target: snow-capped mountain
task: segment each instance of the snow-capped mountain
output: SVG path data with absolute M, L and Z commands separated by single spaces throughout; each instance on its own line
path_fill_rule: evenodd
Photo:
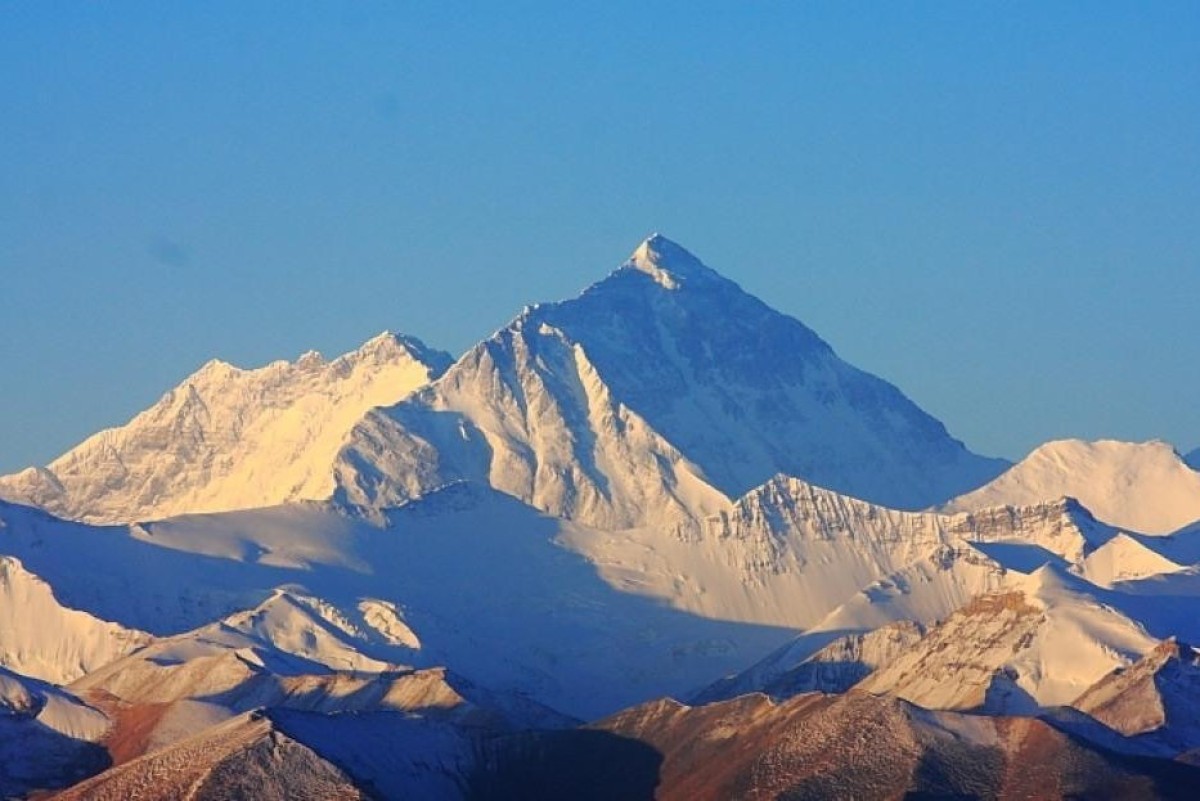
M 1090 694 L 1092 710 L 1126 709 L 1169 669 L 1129 667 L 1166 636 L 1200 637 L 1200 510 L 1200 475 L 1164 444 L 1050 442 L 1001 475 L 1007 463 L 974 455 L 890 384 L 846 364 L 814 332 L 742 291 L 675 243 L 654 235 L 610 275 L 571 300 L 532 307 L 455 362 L 409 338 L 386 333 L 331 363 L 314 354 L 250 371 L 213 361 L 124 427 L 99 433 L 47 466 L 0 479 L 0 506 L 0 765 L 30 730 L 48 733 L 42 754 L 63 773 L 114 767 L 73 790 L 75 797 L 119 797 L 157 780 L 166 795 L 188 785 L 216 797 L 258 781 L 266 798 L 325 791 L 344 797 L 498 797 L 549 770 L 549 797 L 564 796 L 555 771 L 621 770 L 617 783 L 660 777 L 663 798 L 713 791 L 928 790 L 1037 787 L 1013 771 L 1052 744 L 1044 763 L 1062 790 L 1105 786 L 1058 775 L 1085 762 L 1136 794 L 1176 768 L 1121 763 L 1031 718 L 986 720 L 910 706 L 1028 714 Z M 737 733 L 739 754 L 715 773 L 690 756 L 721 748 Z M 827 739 L 839 765 L 834 782 L 808 765 Z M 561 734 L 511 730 L 556 727 L 615 713 L 615 717 Z M 879 761 L 863 730 L 889 742 L 888 763 Z M 693 710 L 662 697 L 729 702 Z
M 396 510 L 381 524 L 356 518 L 317 503 L 177 518 L 131 527 L 97 527 L 54 519 L 29 508 L 0 505 L 5 527 L 3 546 L 54 586 L 63 603 L 165 638 L 224 619 L 227 630 L 245 609 L 258 607 L 281 587 L 288 592 L 275 604 L 282 612 L 296 597 L 321 598 L 322 619 L 300 627 L 290 612 L 287 626 L 276 626 L 261 607 L 253 618 L 255 638 L 271 632 L 272 642 L 307 643 L 333 656 L 339 642 L 373 659 L 421 668 L 444 666 L 496 692 L 521 695 L 579 718 L 591 718 L 646 698 L 684 692 L 758 659 L 793 636 L 792 630 L 775 626 L 707 618 L 610 584 L 587 555 L 570 546 L 572 541 L 604 542 L 603 533 L 545 515 L 490 488 L 456 484 Z M 327 648 L 304 632 L 331 634 Z M 344 634 L 332 632 L 331 619 Z
M 1101 659 L 1082 680 L 1038 651 L 1026 653 L 1035 637 L 1070 643 L 1071 637 L 1045 623 L 1087 619 L 1102 607 L 1100 618 L 1125 622 L 1100 633 L 1097 647 L 1102 653 L 1121 653 L 1106 637 L 1123 626 L 1146 629 L 1154 638 L 1180 632 L 1192 637 L 1200 632 L 1188 610 L 1199 595 L 1200 531 L 1161 537 L 1127 534 L 1098 522 L 1072 498 L 1026 508 L 1002 507 L 949 516 L 888 511 L 835 495 L 827 499 L 823 529 L 835 545 L 830 551 L 804 550 L 798 567 L 785 560 L 782 572 L 815 572 L 814 581 L 839 574 L 839 563 L 861 548 L 847 532 L 875 532 L 880 541 L 931 542 L 930 550 L 879 579 L 864 586 L 815 623 L 804 624 L 805 633 L 761 661 L 702 690 L 694 698 L 708 701 L 756 691 L 782 697 L 794 690 L 837 690 L 849 676 L 865 677 L 867 665 L 882 668 L 911 657 L 894 649 L 922 624 L 935 625 L 921 646 L 952 657 L 952 666 L 940 672 L 937 692 L 976 703 L 982 674 L 1011 669 L 1017 677 L 1019 664 L 986 664 L 986 655 L 1045 662 L 1021 680 L 1034 689 L 1008 693 L 1031 709 L 1054 692 L 1056 703 L 1116 663 Z M 777 532 L 775 550 L 796 549 L 780 522 L 790 515 L 809 527 L 822 516 L 811 501 L 798 503 L 785 514 L 774 512 L 768 529 Z M 1067 690 L 1043 687 L 1043 672 L 1052 679 L 1073 677 Z M 1054 606 L 1054 615 L 1012 615 L 1015 609 L 1037 610 Z M 1021 603 L 982 603 L 978 598 L 1021 599 Z M 936 633 L 951 630 L 943 639 L 962 642 L 949 650 Z M 944 697 L 919 698 L 920 703 L 947 703 Z M 750 518 L 751 527 L 763 527 L 762 514 Z M 991 647 L 1001 640 L 1015 647 L 1010 651 Z M 826 594 L 838 598 L 836 580 Z M 1082 655 L 1087 649 L 1078 642 L 1071 646 Z M 873 557 L 886 564 L 886 550 Z M 918 679 L 929 672 L 909 671 Z
M 612 530 L 702 517 L 780 472 L 893 507 L 920 508 L 949 498 L 994 477 L 1007 463 L 973 455 L 893 386 L 845 363 L 817 335 L 796 320 L 775 311 L 707 267 L 681 247 L 658 235 L 646 240 L 620 268 L 573 300 L 534 306 L 462 357 L 441 379 L 398 405 L 368 414 L 341 455 L 338 466 L 339 498 L 358 505 L 391 506 L 455 479 L 486 483 L 552 514 Z
M 1195 470 L 1200 470 L 1200 448 L 1196 448 L 1183 457 L 1184 462 Z
M 1079 565 L 1079 573 L 1092 583 L 1102 587 L 1110 587 L 1116 583 L 1175 573 L 1186 569 L 1186 565 L 1173 561 L 1168 554 L 1180 550 L 1162 539 L 1119 532 L 1085 557 Z
M 111 715 L 115 723 L 109 740 L 125 759 L 139 752 L 164 747 L 197 731 L 255 709 L 295 709 L 324 715 L 384 712 L 409 713 L 470 727 L 504 730 L 521 727 L 554 728 L 577 722 L 522 697 L 497 695 L 439 667 L 416 669 L 371 658 L 371 637 L 321 600 L 278 591 L 256 608 L 237 613 L 198 629 L 162 639 L 92 672 L 69 685 L 69 690 Z M 137 710 L 153 710 L 150 720 Z
M 1065 496 L 1076 498 L 1098 518 L 1106 523 L 1144 534 L 1168 534 L 1200 519 L 1200 473 L 1188 466 L 1171 445 L 1160 441 L 1133 443 L 1108 440 L 1089 442 L 1078 440 L 1061 440 L 1042 445 L 993 481 L 946 504 L 942 511 L 957 512 L 1001 505 L 1027 505 Z
M 750 492 L 704 522 L 699 532 L 669 538 L 653 527 L 606 533 L 602 540 L 586 540 L 567 532 L 565 542 L 587 554 L 614 585 L 667 599 L 674 605 L 705 616 L 776 624 L 819 631 L 860 630 L 901 618 L 927 622 L 939 619 L 978 594 L 1002 587 L 1008 567 L 1027 572 L 1056 557 L 1074 562 L 1114 533 L 1096 521 L 1079 504 L 1068 499 L 1023 508 L 1005 507 L 955 515 L 893 510 L 836 493 L 781 475 Z
M 58 520 L 26 507 L 0 506 L 5 525 L 4 547 L 52 583 L 66 604 L 160 636 L 175 635 L 225 617 L 219 631 L 263 639 L 309 661 L 371 669 L 380 662 L 424 667 L 445 666 L 493 690 L 520 694 L 577 717 L 588 717 L 662 694 L 682 694 L 744 668 L 808 629 L 808 655 L 843 633 L 868 630 L 903 618 L 932 624 L 980 594 L 1005 588 L 1013 575 L 1091 547 L 1095 523 L 1073 502 L 951 516 L 890 510 L 813 487 L 796 479 L 779 478 L 759 488 L 685 536 L 671 536 L 654 527 L 610 532 L 549 516 L 486 486 L 452 485 L 387 513 L 385 520 L 364 520 L 318 503 L 185 517 L 129 527 L 100 528 Z
M 353 426 L 373 407 L 394 403 L 441 373 L 451 362 L 449 355 L 433 350 L 414 338 L 384 332 L 355 351 L 330 361 L 311 351 L 294 362 L 278 361 L 255 370 L 244 370 L 213 359 L 125 426 L 100 432 L 47 465 L 0 478 L 0 498 L 39 506 L 61 517 L 99 523 L 155 519 L 180 514 L 266 506 L 294 500 L 327 498 L 333 491 L 332 460 Z

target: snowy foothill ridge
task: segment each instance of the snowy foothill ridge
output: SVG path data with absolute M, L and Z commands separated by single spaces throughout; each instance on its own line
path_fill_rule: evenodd
M 1173 637 L 1163 641 L 1136 663 L 1124 669 L 1114 670 L 1076 699 L 1072 705 L 1126 736 L 1134 738 L 1169 756 L 1190 752 L 1194 755 L 1200 740 L 1200 654 L 1189 644 Z
M 929 630 L 918 642 L 863 681 L 858 688 L 876 693 L 887 692 L 928 708 L 1024 714 L 1069 703 L 1116 668 L 1123 667 L 1153 650 L 1158 643 L 1140 624 L 1103 602 L 1088 584 L 1049 564 L 1012 583 L 1006 591 L 978 597 Z
M 495 691 L 515 693 L 583 719 L 658 695 L 686 693 L 754 662 L 804 632 L 798 661 L 845 632 L 863 632 L 904 619 L 932 625 L 981 594 L 1002 591 L 1047 561 L 1086 574 L 1089 559 L 1120 534 L 1097 523 L 1074 501 L 952 515 L 890 510 L 779 476 L 705 521 L 700 530 L 665 531 L 655 526 L 611 532 L 547 515 L 485 485 L 455 484 L 388 512 L 381 521 L 319 503 L 190 516 L 127 527 L 100 528 L 54 519 L 33 509 L 3 505 L 4 547 L 50 581 L 66 603 L 106 619 L 168 637 L 225 617 L 221 630 L 266 640 L 309 661 L 373 670 L 381 663 L 448 668 Z M 1172 584 L 1155 590 L 1173 595 L 1188 592 L 1188 535 L 1144 540 L 1172 547 Z M 1105 578 L 1134 575 L 1153 583 L 1163 578 L 1137 557 L 1135 569 L 1120 564 L 1126 551 L 1117 549 L 1104 562 Z M 56 624 L 49 618 L 40 624 L 50 637 Z M 1134 598 L 1148 610 L 1155 598 Z
M 103 712 L 58 686 L 0 667 L 0 797 L 20 798 L 35 790 L 44 790 L 69 785 L 108 765 L 107 754 L 99 743 L 110 730 L 111 722 Z

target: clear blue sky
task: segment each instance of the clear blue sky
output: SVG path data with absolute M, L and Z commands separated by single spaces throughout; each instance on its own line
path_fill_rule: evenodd
M 388 327 L 457 353 L 504 323 L 526 303 L 570 296 L 614 267 L 651 230 L 664 232 L 758 296 L 811 325 L 849 360 L 894 382 L 977 451 L 1016 458 L 1046 438 L 1166 438 L 1185 450 L 1200 444 L 1200 246 L 1200 3 L 599 3 L 584 11 L 571 4 L 91 3 L 12 2 L 0 5 L 0 470 L 44 462 L 95 430 L 123 422 L 212 356 L 250 367 L 312 348 L 337 354 Z

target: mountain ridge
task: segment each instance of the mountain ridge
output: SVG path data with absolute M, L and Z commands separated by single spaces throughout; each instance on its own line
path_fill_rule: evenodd
M 292 362 L 278 360 L 258 369 L 242 369 L 217 359 L 210 360 L 124 426 L 107 429 L 91 436 L 44 467 L 35 467 L 0 478 L 0 498 L 39 506 L 62 517 L 103 524 L 161 518 L 187 512 L 209 512 L 270 505 L 292 500 L 324 498 L 333 490 L 328 464 L 350 429 L 369 408 L 397 400 L 449 366 L 450 357 L 408 336 L 383 332 L 353 351 L 328 361 L 312 350 Z

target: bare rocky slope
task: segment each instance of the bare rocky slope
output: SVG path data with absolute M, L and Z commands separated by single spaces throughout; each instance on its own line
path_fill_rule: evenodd
M 1122 756 L 1105 751 L 1036 718 L 983 717 L 925 711 L 898 700 L 854 692 L 839 696 L 805 694 L 778 705 L 758 694 L 700 707 L 687 707 L 671 701 L 652 702 L 623 712 L 581 731 L 504 740 L 495 745 L 491 761 L 473 777 L 474 799 L 612 798 L 699 801 L 735 799 L 877 799 L 902 797 L 1179 799 L 1192 797 L 1200 769 L 1165 760 Z

